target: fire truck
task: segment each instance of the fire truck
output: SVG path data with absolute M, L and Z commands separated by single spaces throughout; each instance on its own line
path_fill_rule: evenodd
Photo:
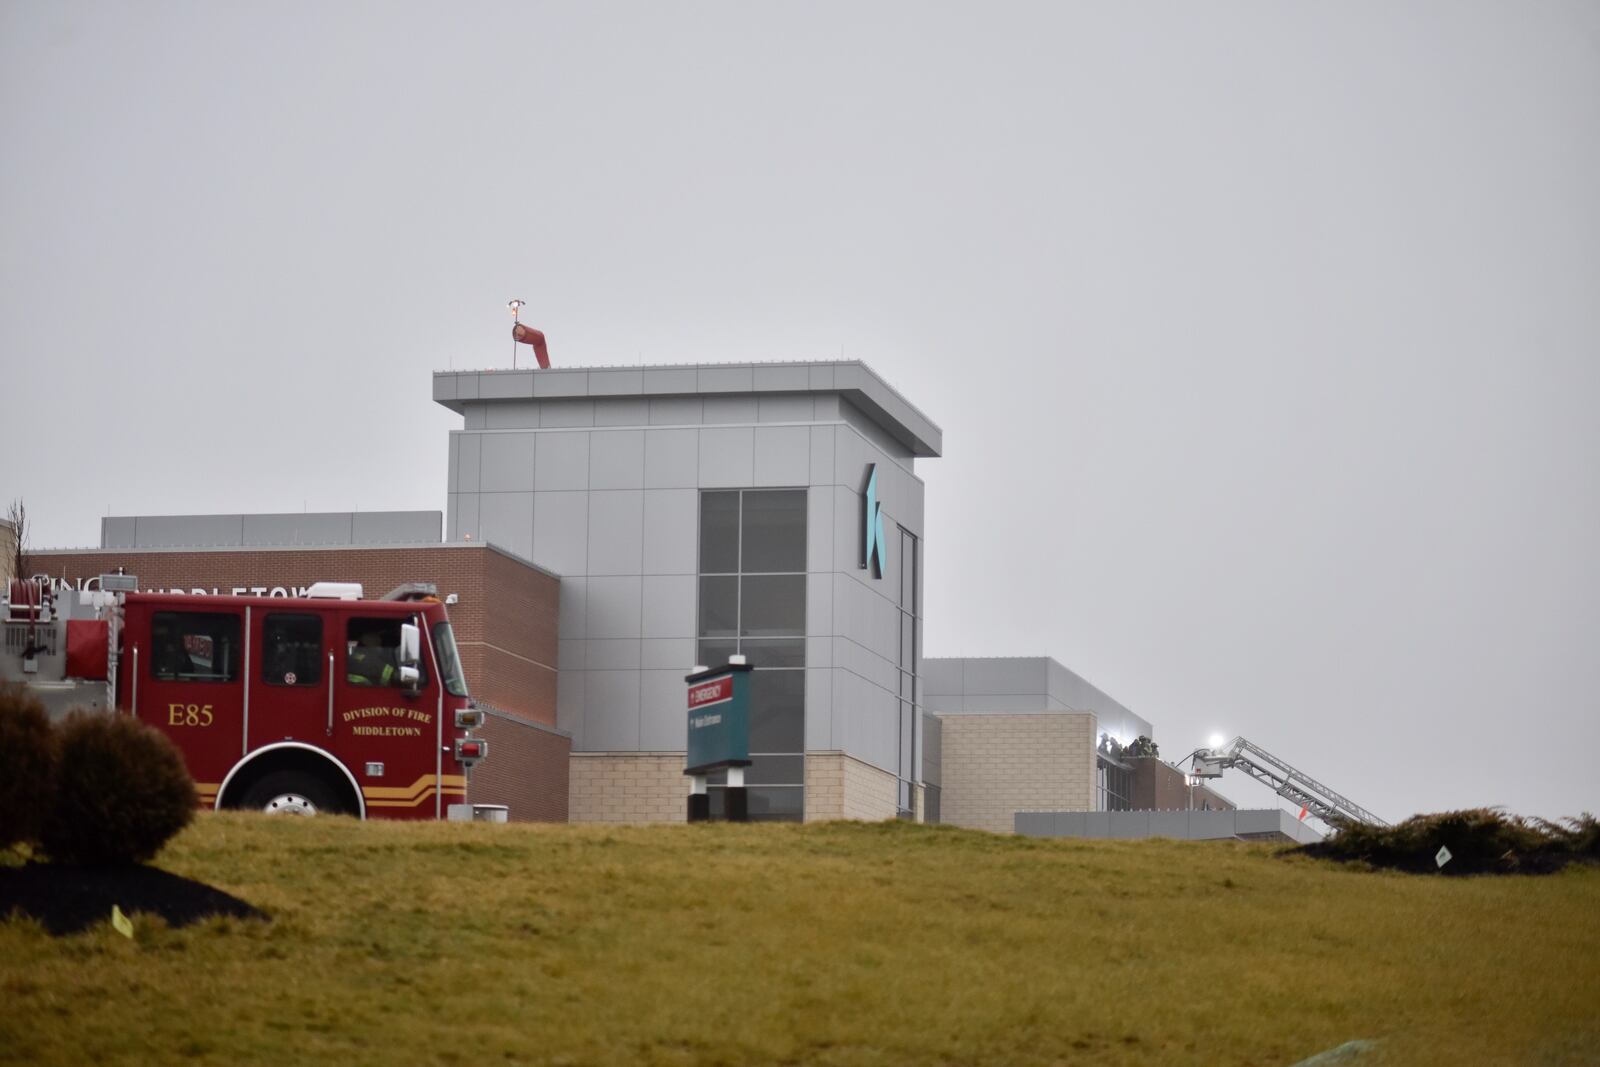
M 4 637 L 0 679 L 24 682 L 55 719 L 76 708 L 131 715 L 169 736 L 182 753 L 204 806 L 307 815 L 321 812 L 398 819 L 485 818 L 466 802 L 471 767 L 487 755 L 487 742 L 471 734 L 484 720 L 470 699 L 445 604 L 430 583 L 407 583 L 379 599 L 366 599 L 359 583 L 318 582 L 298 598 L 140 593 L 134 575 L 104 575 L 78 590 L 35 579 L 11 581 L 0 608 Z

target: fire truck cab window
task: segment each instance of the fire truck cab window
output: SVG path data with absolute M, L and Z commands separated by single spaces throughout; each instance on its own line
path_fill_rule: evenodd
M 184 612 L 158 612 L 153 615 L 151 641 L 151 676 L 159 681 L 230 682 L 237 678 L 240 646 L 240 621 L 237 616 L 212 613 Z
M 322 681 L 320 673 L 323 657 L 322 634 L 322 619 L 315 615 L 269 614 L 264 620 L 262 680 L 271 685 L 316 686 Z
M 441 682 L 445 690 L 453 696 L 464 697 L 468 696 L 466 682 L 461 669 L 458 651 L 450 623 L 440 622 L 434 625 L 433 632 L 435 655 L 441 675 Z
M 346 680 L 350 685 L 367 686 L 399 686 L 398 655 L 402 618 L 352 618 L 349 623 L 347 633 Z

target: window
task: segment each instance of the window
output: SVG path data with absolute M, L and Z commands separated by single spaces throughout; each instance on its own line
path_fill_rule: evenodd
M 765 786 L 747 785 L 747 807 L 749 820 L 753 822 L 778 821 L 801 821 L 803 817 L 803 786 Z M 725 786 L 708 786 L 710 813 L 713 819 L 723 818 L 725 811 Z M 746 777 L 747 783 L 751 780 L 750 775 L 756 768 L 748 768 Z
M 435 623 L 432 631 L 435 655 L 445 691 L 453 696 L 462 697 L 468 696 L 467 686 L 460 664 L 459 654 L 450 623 L 446 622 Z
M 347 684 L 361 686 L 399 686 L 398 657 L 401 624 L 407 620 L 400 618 L 366 618 L 356 617 L 348 622 L 345 671 Z M 424 677 L 419 684 L 427 685 Z
M 736 492 L 707 492 L 701 496 L 700 573 L 737 573 L 739 569 L 739 518 L 740 494 Z
M 1133 806 L 1132 801 L 1133 774 L 1131 768 L 1102 751 L 1097 756 L 1097 771 L 1096 796 L 1098 810 L 1110 811 L 1131 810 Z
M 921 715 L 916 683 L 919 661 L 920 624 L 917 593 L 919 560 L 917 536 L 901 527 L 899 531 L 899 568 L 897 574 L 886 575 L 885 582 L 895 578 L 899 609 L 899 644 L 898 655 L 900 708 L 898 727 L 898 814 L 903 818 L 914 817 L 915 785 L 918 780 L 918 743 Z
M 739 635 L 749 637 L 768 637 L 805 634 L 806 574 L 790 575 L 748 575 L 740 578 Z
M 803 668 L 805 664 L 805 640 L 800 638 L 765 639 L 745 638 L 738 642 L 738 651 L 742 651 L 752 666 L 779 668 Z M 702 643 L 702 650 L 715 643 L 707 641 Z M 732 642 L 728 642 L 728 652 L 734 651 Z M 714 662 L 721 663 L 726 661 L 726 655 Z
M 231 682 L 237 678 L 240 653 L 240 619 L 233 615 L 193 612 L 156 612 L 152 620 L 151 659 L 150 672 L 153 678 L 166 681 Z
M 741 506 L 741 553 L 739 570 L 744 573 L 804 572 L 806 568 L 806 493 L 802 490 L 759 490 L 743 492 Z
M 752 753 L 800 753 L 804 747 L 804 671 L 768 669 L 757 672 L 758 677 L 752 678 L 752 697 L 750 711 L 750 749 Z
M 751 680 L 750 743 L 752 766 L 744 771 L 751 820 L 798 820 L 803 817 L 807 494 L 804 489 L 704 491 L 701 496 L 698 662 L 710 667 L 725 663 L 732 654 L 744 654 L 756 671 Z M 723 813 L 725 773 L 708 778 L 712 816 Z
M 739 579 L 735 576 L 704 576 L 700 578 L 700 635 L 707 637 L 729 637 L 738 635 Z
M 267 614 L 263 627 L 263 641 L 262 680 L 270 685 L 313 686 L 320 684 L 323 658 L 322 620 L 319 616 L 302 614 Z

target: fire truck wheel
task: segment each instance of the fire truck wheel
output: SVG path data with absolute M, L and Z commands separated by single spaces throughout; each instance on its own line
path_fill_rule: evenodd
M 342 813 L 342 806 L 335 791 L 317 777 L 300 771 L 278 771 L 267 775 L 250 787 L 243 796 L 242 806 L 247 810 L 260 810 L 267 814 L 286 814 L 306 816 Z

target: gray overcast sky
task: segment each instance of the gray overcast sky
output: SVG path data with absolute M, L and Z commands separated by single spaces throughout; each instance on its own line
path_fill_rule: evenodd
M 1548 816 L 1595 809 L 1600 713 L 1600 5 L 1591 3 L 1277 4 L 100 4 L 0 1 L 0 340 L 5 402 L 0 495 L 27 499 L 38 547 L 96 544 L 100 515 L 445 507 L 446 434 L 460 419 L 429 401 L 431 369 L 508 365 L 506 299 L 525 298 L 559 365 L 859 357 L 944 427 L 947 457 L 926 462 L 930 654 L 1051 654 L 1154 721 L 1165 755 L 1179 757 L 1215 730 L 1244 733 L 1387 816 L 1487 803 Z M 1222 788 L 1244 802 L 1264 799 L 1231 777 Z

